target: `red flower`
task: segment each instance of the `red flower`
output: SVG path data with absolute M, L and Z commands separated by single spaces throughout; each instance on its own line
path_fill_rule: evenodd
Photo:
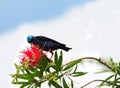
M 32 45 L 31 47 L 27 47 L 27 49 L 25 50 L 23 50 L 23 55 L 19 58 L 21 59 L 23 64 L 25 64 L 25 63 L 29 66 L 33 66 L 37 65 L 40 60 L 40 59 L 44 54 L 42 49 L 37 47 L 38 46 Z

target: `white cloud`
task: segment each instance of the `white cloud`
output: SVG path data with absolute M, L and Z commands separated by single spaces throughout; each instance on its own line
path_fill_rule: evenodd
M 26 36 L 30 34 L 37 35 L 44 35 L 64 43 L 73 48 L 69 53 L 65 53 L 65 61 L 69 61 L 74 58 L 77 58 L 85 56 L 94 56 L 107 57 L 111 56 L 115 58 L 116 61 L 119 61 L 120 55 L 120 24 L 119 26 L 120 20 L 120 0 L 96 0 L 96 1 L 88 3 L 83 6 L 77 6 L 70 9 L 64 15 L 57 17 L 54 19 L 50 20 L 47 22 L 34 22 L 29 24 L 25 24 L 21 25 L 14 31 L 1 36 L 0 38 L 1 44 L 0 48 L 1 50 L 1 55 L 0 53 L 1 60 L 0 65 L 1 73 L 0 80 L 1 84 L 1 88 L 10 88 L 10 78 L 9 74 L 13 72 L 14 71 L 13 67 L 14 69 L 13 62 L 14 64 L 16 60 L 17 62 L 17 52 L 19 52 L 20 48 L 23 47 L 27 46 L 26 37 Z

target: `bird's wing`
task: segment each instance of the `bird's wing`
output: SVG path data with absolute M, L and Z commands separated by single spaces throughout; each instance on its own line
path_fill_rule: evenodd
M 48 38 L 44 36 L 36 36 L 37 39 L 41 41 L 47 42 L 58 43 L 60 43 L 52 39 Z M 65 45 L 64 43 L 63 45 Z

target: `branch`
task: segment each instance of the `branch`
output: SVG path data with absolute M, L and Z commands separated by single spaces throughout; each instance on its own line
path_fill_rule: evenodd
M 93 80 L 89 82 L 81 87 L 79 88 L 83 88 L 94 82 L 100 81 L 105 82 L 112 85 L 114 84 L 108 81 L 104 80 L 97 79 L 99 80 Z
M 62 66 L 63 67 L 74 61 L 81 60 L 81 61 L 87 59 L 91 60 L 95 60 L 107 67 L 107 68 L 112 70 L 114 73 L 114 71 L 106 62 L 102 61 L 102 59 L 101 58 L 89 57 L 85 57 L 71 61 L 67 63 Z

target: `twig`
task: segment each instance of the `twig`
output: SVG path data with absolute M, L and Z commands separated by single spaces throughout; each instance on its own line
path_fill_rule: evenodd
M 99 80 L 93 80 L 89 82 L 81 87 L 79 88 L 83 88 L 94 82 L 100 81 L 105 82 L 112 85 L 114 84 L 108 81 L 104 80 L 97 79 Z
M 108 64 L 107 65 L 105 61 L 104 63 L 101 59 L 101 58 L 89 57 L 85 57 L 71 61 L 67 63 L 62 66 L 63 67 L 69 64 L 74 61 L 81 60 L 81 61 L 87 59 L 91 60 L 95 60 L 107 67 L 107 68 L 112 70 L 114 73 L 114 71 Z

